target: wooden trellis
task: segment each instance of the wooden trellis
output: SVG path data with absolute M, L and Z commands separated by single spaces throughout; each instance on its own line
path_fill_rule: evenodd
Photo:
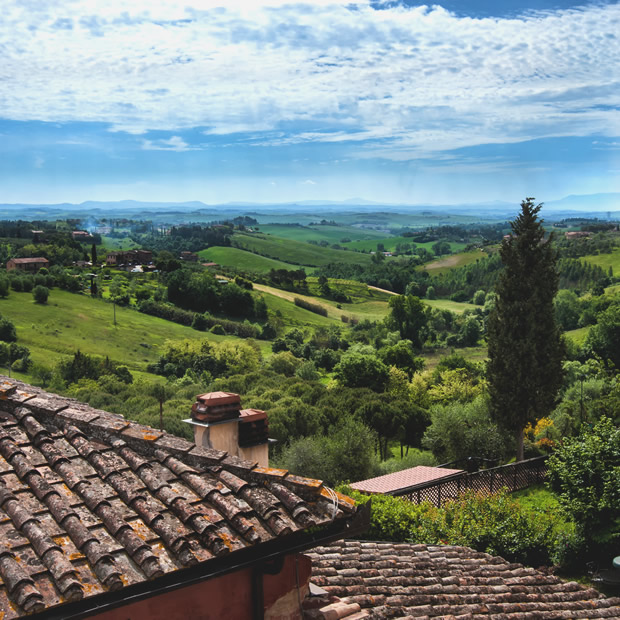
M 543 481 L 547 473 L 546 456 L 535 458 L 472 473 L 464 472 L 390 492 L 390 495 L 402 497 L 417 504 L 427 500 L 439 508 L 446 501 L 456 499 L 462 493 L 468 490 L 485 493 L 492 493 L 504 488 L 512 492 Z

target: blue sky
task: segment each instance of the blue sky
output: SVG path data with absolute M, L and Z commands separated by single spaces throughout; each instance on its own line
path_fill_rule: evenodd
M 520 200 L 527 195 L 547 202 L 567 195 L 620 191 L 620 5 L 616 2 L 575 3 L 562 0 L 448 0 L 436 5 L 389 0 L 286 2 L 282 0 L 159 0 L 48 0 L 44 2 L 4 0 L 0 24 L 0 202 L 48 203 L 93 200 L 203 201 L 212 204 L 232 201 L 279 202 L 315 199 L 344 200 L 356 197 L 388 203 L 431 204 Z

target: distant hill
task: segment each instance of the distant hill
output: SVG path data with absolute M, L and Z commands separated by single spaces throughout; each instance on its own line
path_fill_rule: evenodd
M 221 204 L 206 204 L 200 201 L 178 202 L 144 202 L 132 200 L 112 201 L 88 201 L 78 204 L 65 203 L 53 204 L 0 204 L 0 219 L 56 219 L 69 218 L 86 213 L 95 217 L 111 216 L 138 219 L 152 219 L 162 222 L 166 221 L 183 222 L 225 219 L 248 213 L 269 214 L 276 218 L 280 214 L 310 214 L 314 217 L 327 218 L 336 213 L 374 213 L 378 211 L 413 215 L 421 213 L 470 215 L 484 219 L 511 218 L 517 213 L 518 204 L 501 201 L 461 204 L 445 204 L 441 205 L 378 203 L 359 198 L 354 198 L 342 201 L 315 200 L 283 203 L 262 203 L 240 202 Z M 544 202 L 545 215 L 549 220 L 564 217 L 586 216 L 607 219 L 610 212 L 613 219 L 620 218 L 620 193 L 600 193 L 584 195 L 570 195 L 558 200 Z

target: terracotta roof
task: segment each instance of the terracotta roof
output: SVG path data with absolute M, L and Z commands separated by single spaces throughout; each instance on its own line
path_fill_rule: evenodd
M 0 376 L 0 617 L 5 620 L 60 605 L 84 605 L 86 599 L 102 597 L 108 592 L 139 584 L 157 592 L 159 578 L 191 565 L 213 564 L 232 556 L 246 557 L 253 549 L 296 544 L 307 528 L 347 526 L 356 509 L 352 500 L 326 489 L 320 481 L 295 476 L 284 470 L 261 467 L 219 451 L 198 448 L 193 443 L 88 406 Z
M 464 547 L 421 545 L 356 541 L 340 541 L 326 547 L 319 547 L 308 553 L 313 565 L 312 582 L 325 590 L 333 597 L 344 597 L 338 602 L 350 605 L 358 603 L 372 618 L 461 619 L 485 618 L 499 620 L 536 620 L 570 618 L 620 618 L 620 598 L 605 598 L 597 591 L 518 564 Z
M 42 262 L 49 263 L 48 259 L 47 259 L 43 257 L 30 257 L 26 258 L 17 258 L 9 259 L 15 263 L 20 264 L 40 263 Z
M 353 483 L 350 486 L 354 489 L 368 493 L 377 493 L 386 494 L 420 484 L 464 472 L 462 470 L 423 466 L 418 466 L 389 474 Z

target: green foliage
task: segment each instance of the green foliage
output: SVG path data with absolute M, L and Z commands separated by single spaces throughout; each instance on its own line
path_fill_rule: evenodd
M 407 339 L 411 341 L 415 347 L 420 348 L 425 338 L 424 331 L 428 319 L 424 305 L 419 298 L 413 295 L 405 296 L 394 296 L 389 300 L 390 314 L 385 322 L 391 327 L 398 330 L 402 339 Z
M 101 359 L 83 353 L 78 349 L 72 358 L 61 361 L 57 366 L 57 371 L 59 376 L 66 385 L 76 383 L 81 379 L 87 379 L 96 380 L 105 375 L 113 375 L 120 381 L 124 383 L 133 383 L 133 377 L 126 366 L 121 366 L 107 358 Z
M 550 457 L 548 462 L 550 487 L 557 493 L 563 510 L 576 522 L 579 533 L 593 546 L 593 551 L 605 555 L 620 543 L 620 430 L 608 418 L 602 418 L 592 429 L 584 427 L 580 436 L 572 439 L 567 439 Z
M 524 508 L 507 494 L 503 492 L 492 495 L 480 495 L 470 492 L 438 508 L 428 503 L 416 504 L 400 498 L 383 495 L 372 495 L 371 525 L 365 536 L 373 540 L 435 544 L 463 545 L 494 555 L 500 555 L 508 560 L 538 566 L 551 563 L 566 529 L 566 523 L 552 512 L 534 511 Z M 361 503 L 368 502 L 371 498 L 347 487 L 337 489 Z
M 312 303 L 298 297 L 295 297 L 294 300 L 295 305 L 302 308 L 323 316 L 327 316 L 328 313 L 326 308 L 320 305 Z
M 298 474 L 323 480 L 332 486 L 343 481 L 353 481 L 373 477 L 377 470 L 377 464 L 373 449 L 374 439 L 373 434 L 365 425 L 354 419 L 345 417 L 340 426 L 330 429 L 328 434 L 301 438 L 293 441 L 283 452 L 277 464 L 282 467 Z
M 36 303 L 43 304 L 47 303 L 49 295 L 49 290 L 46 286 L 38 285 L 34 287 L 33 292 L 33 297 Z
M 0 298 L 5 298 L 9 295 L 10 283 L 8 278 L 3 276 L 1 277 L 0 278 Z
M 381 392 L 385 390 L 389 375 L 388 368 L 373 352 L 360 351 L 359 348 L 353 347 L 343 354 L 340 361 L 334 369 L 334 376 L 341 385 L 349 387 L 368 387 L 376 392 Z
M 597 324 L 591 328 L 586 341 L 585 347 L 604 360 L 609 360 L 616 369 L 620 369 L 620 298 L 615 297 L 611 305 L 605 310 L 597 315 Z
M 486 293 L 483 289 L 479 289 L 474 295 L 472 300 L 475 305 L 480 305 L 480 306 L 484 305 L 486 297 Z
M 528 422 L 534 423 L 553 409 L 562 378 L 561 362 L 564 353 L 559 330 L 555 322 L 553 300 L 557 291 L 558 279 L 556 268 L 556 254 L 549 240 L 545 240 L 545 231 L 538 217 L 541 205 L 534 206 L 533 200 L 528 198 L 521 203 L 521 212 L 511 224 L 513 234 L 502 243 L 500 254 L 504 267 L 499 276 L 496 287 L 496 307 L 489 317 L 487 329 L 489 362 L 487 368 L 493 415 L 498 424 L 516 435 L 517 460 L 523 459 L 523 429 Z
M 392 345 L 384 347 L 379 350 L 379 355 L 384 364 L 388 366 L 394 366 L 403 370 L 408 373 L 409 379 L 414 373 L 423 369 L 425 361 L 420 357 L 416 357 L 413 348 L 411 341 L 407 340 L 401 340 Z
M 0 318 L 0 340 L 6 342 L 14 342 L 17 340 L 17 336 L 16 329 L 12 321 L 6 318 Z
M 457 402 L 444 405 L 434 405 L 430 411 L 431 424 L 426 430 L 421 444 L 431 451 L 440 464 L 470 457 L 476 457 L 498 462 L 504 457 L 512 446 L 509 438 L 491 418 L 488 400 L 485 396 L 478 396 L 473 402 L 465 404 Z

